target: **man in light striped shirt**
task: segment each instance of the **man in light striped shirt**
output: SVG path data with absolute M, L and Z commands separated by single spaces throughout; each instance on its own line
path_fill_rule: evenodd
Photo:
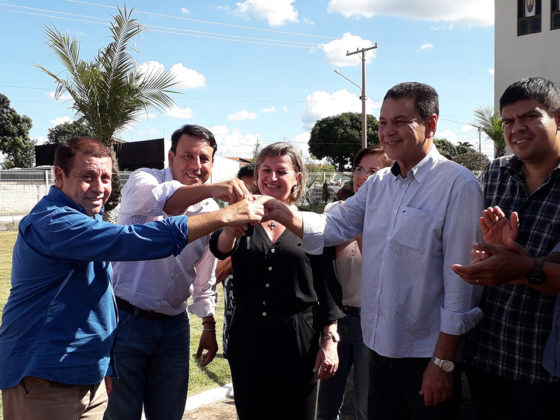
M 370 368 L 369 417 L 378 420 L 419 418 L 426 419 L 457 419 L 459 406 L 458 371 L 455 366 L 459 341 L 482 318 L 482 311 L 477 307 L 483 288 L 465 283 L 450 268 L 458 260 L 468 263 L 470 259 L 470 244 L 479 237 L 478 217 L 482 209 L 482 191 L 479 183 L 469 170 L 442 157 L 433 144 L 439 114 L 438 95 L 432 87 L 421 83 L 407 82 L 396 85 L 387 92 L 380 111 L 379 138 L 387 156 L 395 161 L 392 167 L 382 169 L 366 181 L 355 195 L 326 215 L 293 212 L 279 203 L 264 199 L 266 218 L 278 220 L 303 238 L 305 249 L 311 253 L 320 253 L 324 246 L 338 245 L 363 233 L 361 301 L 361 322 L 364 342 L 370 349 Z
M 182 418 L 188 389 L 190 327 L 187 313 L 187 301 L 192 296 L 193 301 L 188 310 L 203 319 L 203 330 L 196 358 L 202 357 L 201 365 L 205 366 L 212 361 L 217 351 L 214 315 L 216 303 L 215 271 L 216 260 L 208 249 L 208 235 L 187 245 L 179 255 L 158 260 L 114 263 L 113 281 L 119 313 L 119 321 L 114 349 L 116 372 L 105 418 L 117 420 L 140 420 L 143 407 L 147 418 L 173 420 Z M 212 196 L 231 203 L 251 196 L 243 182 L 237 179 L 225 183 L 205 184 L 210 176 L 217 147 L 213 134 L 205 128 L 197 125 L 185 125 L 173 133 L 168 168 L 163 170 L 151 169 L 140 169 L 134 172 L 123 189 L 121 207 L 118 220 L 120 224 L 144 223 L 179 214 L 194 215 L 212 212 L 219 208 Z

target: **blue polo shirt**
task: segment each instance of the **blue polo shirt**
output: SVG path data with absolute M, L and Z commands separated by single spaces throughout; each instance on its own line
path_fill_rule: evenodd
M 116 325 L 116 312 L 113 298 L 111 261 L 155 259 L 178 254 L 187 243 L 187 218 L 183 216 L 172 217 L 159 222 L 127 226 L 103 222 L 100 215 L 89 217 L 83 208 L 75 203 L 58 189 L 51 187 L 50 191 L 19 224 L 19 234 L 14 247 L 10 296 L 4 309 L 0 331 L 0 390 L 16 386 L 24 376 L 33 376 L 73 385 L 87 385 L 99 383 L 107 373 Z

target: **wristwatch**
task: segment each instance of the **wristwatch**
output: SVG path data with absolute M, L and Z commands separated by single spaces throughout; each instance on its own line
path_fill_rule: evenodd
M 541 258 L 535 258 L 533 268 L 527 273 L 526 277 L 529 284 L 536 285 L 542 285 L 546 280 L 546 278 L 543 269 L 544 260 Z
M 337 331 L 332 331 L 323 336 L 324 341 L 325 340 L 332 339 L 332 340 L 334 343 L 338 343 L 340 341 L 340 337 Z
M 433 363 L 447 373 L 452 373 L 455 368 L 455 363 L 451 360 L 441 359 L 436 356 L 432 356 L 431 362 Z

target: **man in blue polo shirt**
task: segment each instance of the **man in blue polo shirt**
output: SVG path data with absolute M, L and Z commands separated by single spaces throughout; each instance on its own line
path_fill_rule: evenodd
M 107 403 L 107 394 L 103 379 L 107 373 L 116 324 L 116 314 L 113 296 L 111 260 L 155 259 L 177 254 L 190 242 L 227 224 L 245 224 L 260 221 L 263 213 L 262 206 L 246 199 L 251 197 L 247 190 L 230 189 L 230 201 L 237 204 L 208 214 L 189 217 L 179 216 L 140 225 L 115 225 L 101 221 L 102 208 L 111 193 L 112 157 L 108 149 L 97 141 L 86 137 L 78 137 L 61 144 L 55 153 L 55 185 L 20 223 L 18 238 L 13 251 L 12 287 L 3 315 L 0 330 L 0 387 L 3 399 L 4 418 L 12 420 L 27 419 L 101 419 Z

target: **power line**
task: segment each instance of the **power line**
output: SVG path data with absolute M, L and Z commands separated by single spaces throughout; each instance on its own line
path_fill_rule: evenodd
M 289 35 L 312 37 L 334 40 L 336 39 L 336 37 L 312 34 L 304 33 L 282 31 L 264 28 L 249 26 L 238 25 L 212 21 L 176 16 L 152 12 L 148 12 L 135 9 L 137 13 L 168 18 L 193 22 L 197 23 L 201 23 L 241 29 L 251 30 L 274 33 Z M 66 0 L 69 2 L 94 6 L 117 10 L 117 6 L 111 6 L 79 0 Z

